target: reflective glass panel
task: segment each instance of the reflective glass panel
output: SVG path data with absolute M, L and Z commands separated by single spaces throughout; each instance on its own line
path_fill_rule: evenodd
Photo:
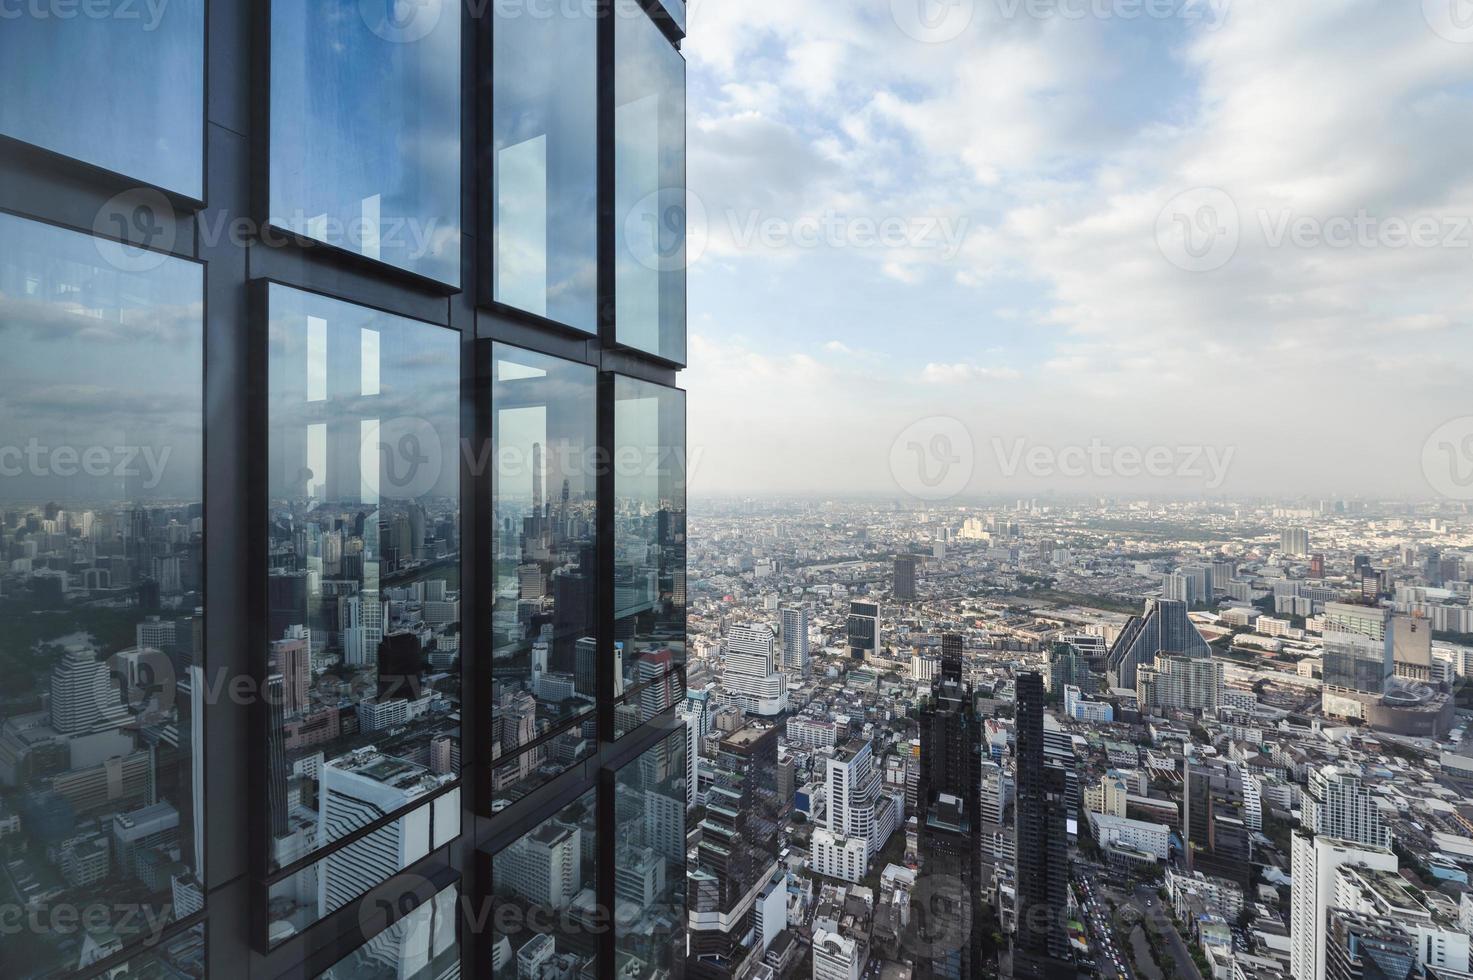
M 614 401 L 615 446 L 613 458 L 615 489 L 615 625 L 614 648 L 624 705 L 619 729 L 631 728 L 624 716 L 633 713 L 640 722 L 683 702 L 686 637 L 686 432 L 685 393 L 680 390 L 616 375 Z
M 493 759 L 516 751 L 560 724 L 593 709 L 597 690 L 596 581 L 596 487 L 595 472 L 597 379 L 595 369 L 498 343 L 492 349 L 493 473 L 493 549 L 496 573 L 493 612 Z
M 307 864 L 269 887 L 269 943 L 275 947 L 376 888 L 393 876 L 458 837 L 461 831 L 461 792 L 458 787 L 413 810 L 394 822 L 332 852 L 319 861 Z M 347 794 L 358 787 L 334 782 L 327 791 L 336 795 L 331 804 L 339 835 L 366 825 L 379 815 L 377 805 L 371 803 L 351 810 Z
M 595 792 L 591 791 L 498 853 L 493 860 L 493 904 L 489 919 L 492 928 L 491 977 L 509 980 L 538 975 L 577 977 L 596 959 L 599 938 L 606 918 L 598 915 L 596 891 L 597 846 Z M 543 973 L 529 973 L 529 967 L 540 967 Z
M 647 977 L 677 975 L 684 950 L 686 919 L 686 826 L 687 776 L 686 735 L 683 729 L 660 742 L 618 772 L 615 787 L 616 829 L 616 913 L 614 918 L 619 975 Z
M 156 0 L 152 3 L 6 4 L 0 18 L 0 133 L 197 200 L 203 198 L 204 28 L 205 0 Z
M 451 980 L 460 976 L 457 924 L 460 902 L 459 887 L 452 887 L 439 892 L 430 900 L 409 911 L 348 956 L 320 975 L 325 980 Z M 377 913 L 365 912 L 366 919 Z
M 495 251 L 494 300 L 590 333 L 597 333 L 597 21 L 592 4 L 565 4 L 534 15 L 531 4 L 498 4 L 494 32 L 494 139 L 493 196 Z
M 272 838 L 271 867 L 284 867 L 373 820 L 410 806 L 459 778 L 460 668 L 459 334 L 451 330 L 274 285 L 269 294 L 268 494 L 269 517 L 264 703 L 269 707 L 266 806 Z
M 686 291 L 687 239 L 685 59 L 649 17 L 624 12 L 616 20 L 615 216 L 617 221 L 615 270 L 617 342 L 680 363 L 686 359 Z
M 495 747 L 496 759 L 491 769 L 492 812 L 498 812 L 593 754 L 597 747 L 596 724 L 589 718 L 574 723 L 530 749 L 509 754 Z
M 315 0 L 272 4 L 270 168 L 270 222 L 277 227 L 454 286 L 460 285 L 460 6 L 452 0 Z
M 201 908 L 202 849 L 203 537 L 202 482 L 203 274 L 196 265 L 0 213 L 0 567 L 0 856 L 0 904 L 24 906 L 31 927 L 0 939 L 5 977 L 29 977 L 108 956 L 148 939 L 160 925 Z

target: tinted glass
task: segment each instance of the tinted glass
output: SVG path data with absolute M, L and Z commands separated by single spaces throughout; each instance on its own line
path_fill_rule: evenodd
M 493 549 L 496 573 L 493 613 L 493 759 L 525 746 L 563 722 L 594 708 L 597 679 L 596 592 L 596 497 L 595 474 L 597 377 L 594 368 L 496 343 L 492 350 L 493 470 Z
M 457 787 L 362 838 L 328 853 L 323 859 L 305 865 L 270 885 L 268 939 L 273 947 L 302 932 L 320 920 L 361 897 L 460 835 L 461 797 Z M 332 823 L 331 833 L 340 836 L 366 825 L 379 816 L 381 807 L 371 799 L 355 800 L 351 794 L 365 785 L 330 775 L 325 808 Z
M 615 449 L 613 458 L 615 489 L 615 650 L 625 703 L 620 720 L 621 731 L 632 727 L 627 716 L 645 720 L 684 701 L 684 685 L 680 673 L 686 658 L 686 473 L 685 392 L 617 375 L 614 396 Z
M 635 762 L 618 771 L 616 783 L 616 852 L 614 858 L 618 912 L 615 918 L 619 968 L 628 975 L 647 977 L 678 974 L 683 948 L 686 914 L 686 736 L 683 730 L 652 747 Z
M 201 980 L 207 975 L 206 954 L 206 928 L 203 922 L 166 937 L 150 937 L 150 951 L 128 960 L 116 976 L 121 980 Z
M 460 283 L 460 7 L 452 0 L 421 0 L 409 5 L 390 0 L 316 0 L 310 3 L 279 3 L 272 5 L 270 210 L 274 226 L 453 286 Z
M 687 26 L 687 0 L 661 0 L 662 5 L 683 32 Z
M 597 145 L 596 19 L 592 5 L 567 4 L 538 13 L 527 4 L 498 4 L 494 32 L 494 153 L 493 185 L 495 251 L 494 300 L 593 333 L 597 331 Z
M 0 133 L 198 200 L 203 197 L 204 40 L 204 0 L 170 0 L 166 3 L 70 4 L 71 16 L 64 16 L 61 4 L 8 4 L 0 31 L 0 114 Z
M 616 253 L 616 330 L 618 342 L 683 364 L 686 357 L 686 298 L 687 222 L 684 58 L 648 16 L 630 15 L 626 11 L 616 18 L 616 123 L 615 128 L 616 220 L 619 224 Z
M 493 746 L 495 757 L 491 770 L 492 812 L 498 812 L 593 754 L 597 747 L 596 724 L 590 719 L 574 722 L 527 750 L 511 753 Z
M 198 265 L 0 214 L 0 549 L 0 851 L 5 860 L 0 893 L 38 900 L 39 927 L 3 936 L 3 975 L 25 977 L 107 956 L 146 940 L 155 926 L 202 907 L 202 699 L 203 695 L 202 338 L 203 275 Z M 65 908 L 98 925 L 90 934 L 48 916 Z
M 325 980 L 440 980 L 459 976 L 459 951 L 457 945 L 457 923 L 460 899 L 458 886 L 438 892 L 431 900 L 408 911 L 354 952 L 320 975 Z M 393 909 L 381 907 L 364 911 L 365 922 L 382 913 L 386 922 Z
M 596 892 L 597 847 L 595 793 L 591 791 L 495 855 L 493 862 L 493 905 L 489 919 L 492 931 L 491 974 L 497 980 L 517 980 L 530 976 L 579 977 L 597 956 L 597 944 L 607 918 L 598 916 Z
M 459 333 L 446 329 L 278 286 L 270 287 L 268 438 L 269 549 L 266 669 L 268 793 L 264 801 L 273 838 L 272 868 L 286 866 L 369 821 L 412 805 L 459 778 L 460 675 Z

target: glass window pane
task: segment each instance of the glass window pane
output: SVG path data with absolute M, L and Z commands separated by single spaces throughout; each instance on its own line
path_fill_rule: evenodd
M 202 562 L 203 272 L 194 264 L 0 213 L 0 605 L 0 674 L 5 678 L 0 713 L 0 849 L 6 860 L 0 892 L 17 895 L 46 922 L 49 911 L 68 907 L 101 923 L 88 937 L 73 929 L 29 930 L 4 938 L 5 976 L 21 977 L 74 967 L 83 955 L 107 956 L 148 938 L 147 915 L 157 924 L 202 908 L 202 700 L 204 688 Z
M 529 750 L 507 755 L 499 746 L 492 748 L 495 759 L 491 770 L 492 812 L 499 812 L 585 759 L 593 755 L 597 746 L 596 722 L 591 718 L 576 722 Z
M 684 959 L 686 856 L 687 747 L 683 729 L 665 739 L 618 772 L 615 786 L 616 828 L 616 940 L 618 975 L 646 977 L 678 975 L 678 959 Z
M 686 30 L 687 24 L 687 0 L 660 0 L 662 6 L 680 28 L 682 32 Z
M 273 947 L 308 929 L 312 925 L 365 894 L 461 835 L 461 791 L 456 788 L 384 827 L 328 854 L 323 859 L 305 866 L 270 885 L 268 937 Z M 334 784 L 327 792 L 334 794 L 328 805 L 339 819 L 344 818 L 354 790 L 363 788 L 361 784 Z M 361 813 L 348 816 L 365 818 L 337 829 L 346 832 L 365 825 L 376 807 L 370 805 Z
M 494 29 L 494 142 L 493 196 L 495 248 L 494 300 L 590 333 L 597 333 L 597 22 L 592 5 L 568 5 L 556 14 L 535 14 L 523 5 L 499 4 Z
M 595 791 L 591 791 L 498 853 L 493 860 L 493 900 L 489 918 L 492 930 L 491 976 L 497 980 L 517 980 L 530 976 L 578 977 L 596 959 L 599 937 L 605 928 L 597 910 L 596 884 L 597 850 Z
M 0 37 L 0 133 L 197 200 L 203 198 L 204 45 L 204 0 L 174 0 L 130 5 L 110 4 L 107 17 L 87 16 L 85 3 L 71 15 L 30 16 L 18 4 L 7 8 Z
M 460 668 L 459 334 L 455 331 L 278 286 L 270 287 L 268 441 L 270 519 L 265 700 L 270 707 L 267 808 L 273 836 L 271 868 L 284 867 L 374 819 L 412 805 L 459 778 Z
M 412 4 L 364 0 L 316 0 L 310 3 L 279 3 L 272 5 L 270 210 L 272 225 L 456 287 L 460 282 L 460 7 L 451 0 L 419 0 Z
M 496 574 L 493 613 L 493 758 L 509 754 L 595 706 L 597 679 L 596 582 L 596 486 L 595 475 L 597 376 L 594 368 L 498 343 L 492 349 L 493 471 L 493 550 Z
M 681 364 L 686 359 L 686 276 L 687 246 L 685 59 L 648 16 L 625 13 L 616 18 L 615 213 L 620 224 L 616 254 L 616 332 L 618 342 Z
M 459 887 L 451 887 L 441 891 L 430 900 L 409 911 L 358 949 L 321 974 L 322 980 L 445 980 L 459 976 L 459 950 L 457 944 L 457 922 L 460 904 Z
M 102 975 L 120 980 L 203 980 L 207 973 L 206 954 L 206 924 L 202 922 L 168 937 L 161 938 L 150 936 L 150 951 L 128 960 L 124 965 Z M 101 944 L 93 944 L 97 948 L 89 950 L 88 955 L 93 956 L 103 952 Z M 81 965 L 87 965 L 85 958 Z
M 680 390 L 616 375 L 614 412 L 615 436 L 615 654 L 628 710 L 636 712 L 641 722 L 684 701 L 683 668 L 686 644 L 686 439 L 685 393 Z

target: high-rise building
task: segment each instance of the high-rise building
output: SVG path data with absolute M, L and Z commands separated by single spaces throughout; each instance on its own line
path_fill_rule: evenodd
M 930 962 L 924 965 L 931 975 L 962 978 L 973 976 L 981 965 L 981 928 L 972 918 L 980 913 L 982 885 L 980 867 L 983 790 L 983 720 L 976 707 L 973 689 L 962 681 L 961 637 L 955 634 L 943 634 L 940 675 L 932 682 L 930 697 L 920 708 L 920 765 L 915 805 L 919 835 L 920 873 L 941 880 L 955 876 L 960 886 L 956 897 L 939 892 L 926 913 L 933 920 L 917 923 L 937 935 L 953 937 L 953 943 L 931 942 Z M 994 763 L 988 762 L 996 781 L 990 784 L 992 805 L 985 817 L 992 824 L 1001 823 L 1005 777 Z
M 1070 956 L 1067 923 L 1068 881 L 1067 792 L 1065 769 L 1047 759 L 1045 740 L 1045 694 L 1041 675 L 1026 671 L 1016 679 L 1016 757 L 1017 791 L 1015 821 L 1017 928 L 1012 957 L 1015 977 L 1051 977 L 1061 975 Z
M 1280 536 L 1280 551 L 1286 555 L 1293 557 L 1302 557 L 1308 555 L 1310 551 L 1310 539 L 1309 532 L 1306 528 L 1294 526 L 1283 529 Z
M 887 791 L 883 784 L 881 770 L 875 763 L 872 743 L 862 739 L 853 739 L 837 748 L 825 761 L 827 810 L 822 826 L 813 835 L 813 860 L 815 870 L 820 874 L 855 882 L 862 881 L 869 868 L 869 859 L 878 853 L 904 820 L 904 796 Z
M 1143 614 L 1129 619 L 1112 646 L 1108 658 L 1109 686 L 1135 689 L 1137 681 L 1136 671 L 1140 666 L 1151 664 L 1158 653 L 1165 652 L 1191 658 L 1206 658 L 1211 656 L 1210 648 L 1188 616 L 1188 605 L 1185 601 L 1147 599 Z
M 728 629 L 726 637 L 722 689 L 727 700 L 749 714 L 767 717 L 779 715 L 786 709 L 786 676 L 777 668 L 776 639 L 770 627 L 760 624 L 753 626 L 733 626 Z
M 787 812 L 777 792 L 778 729 L 769 723 L 750 720 L 745 726 L 723 737 L 718 746 L 708 798 L 708 814 L 689 881 L 688 898 L 689 955 L 685 974 L 695 980 L 729 980 L 744 975 L 749 963 L 762 957 L 748 942 L 757 899 L 779 866 L 780 829 Z
M 878 604 L 864 601 L 851 601 L 847 623 L 848 648 L 851 659 L 858 660 L 872 659 L 878 654 L 880 633 Z
M 807 678 L 811 672 L 810 641 L 810 607 L 805 604 L 781 608 L 782 670 L 797 677 Z
M 1194 658 L 1160 653 L 1150 666 L 1142 665 L 1137 668 L 1137 704 L 1144 710 L 1210 711 L 1217 709 L 1223 688 L 1224 667 L 1222 663 L 1209 658 Z
M 1395 871 L 1399 863 L 1389 848 L 1390 838 L 1370 791 L 1353 772 L 1336 767 L 1322 767 L 1311 771 L 1303 798 L 1301 826 L 1293 833 L 1291 852 L 1291 971 L 1298 980 L 1323 980 L 1327 976 L 1328 918 L 1335 901 L 1338 868 L 1352 864 L 1374 869 Z
M 894 558 L 892 595 L 897 602 L 912 601 L 917 597 L 916 587 L 917 559 L 912 555 L 901 555 Z

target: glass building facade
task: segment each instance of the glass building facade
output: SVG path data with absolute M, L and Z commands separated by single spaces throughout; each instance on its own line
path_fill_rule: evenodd
M 629 0 L 555 6 L 380 0 L 172 0 L 127 16 L 56 18 L 30 6 L 0 27 L 0 81 L 14 94 L 0 109 L 0 657 L 0 913 L 27 926 L 0 944 L 5 977 L 445 978 L 463 975 L 683 976 L 686 947 L 686 640 L 685 258 L 685 2 Z

